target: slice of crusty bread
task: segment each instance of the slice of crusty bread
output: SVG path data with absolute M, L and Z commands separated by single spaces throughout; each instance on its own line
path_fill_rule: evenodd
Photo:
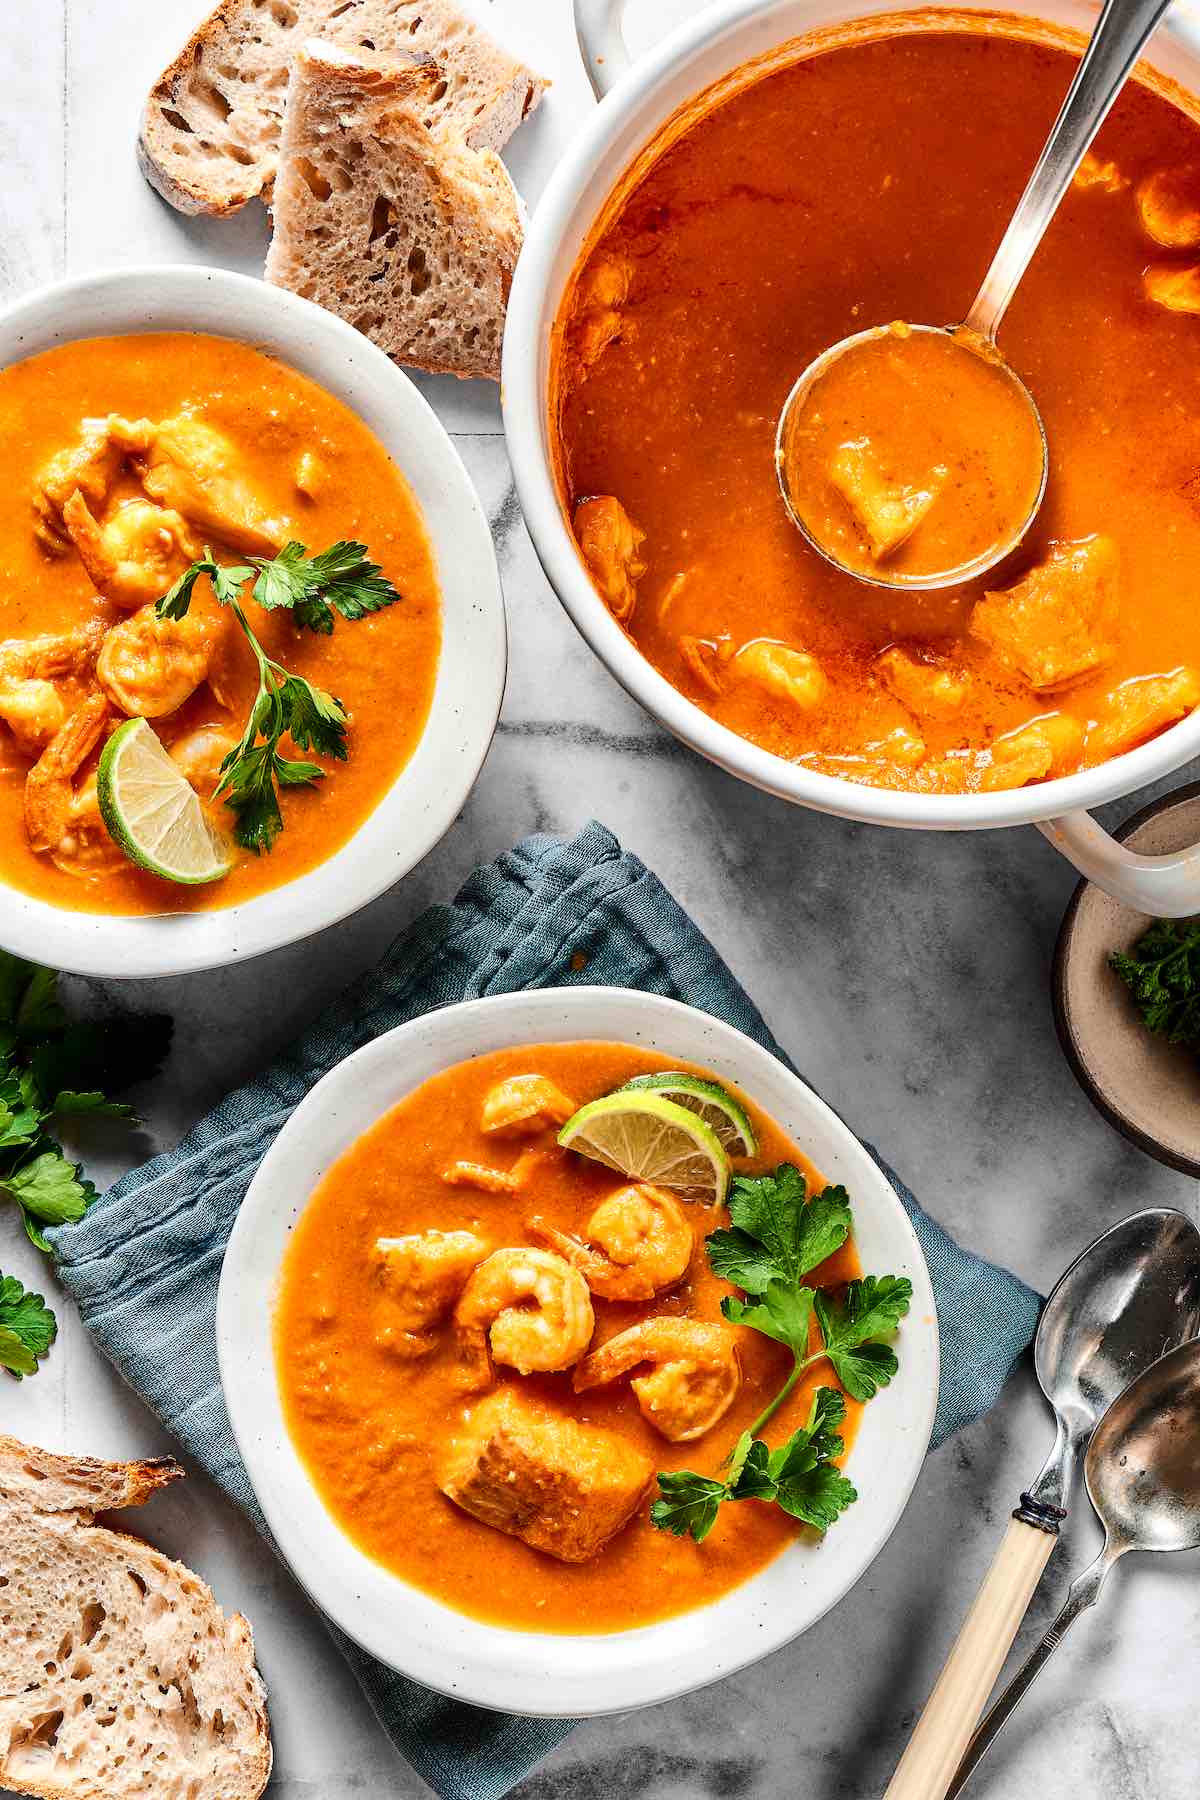
M 255 1667 L 250 1627 L 240 1616 L 225 1617 L 200 1578 L 141 1541 L 93 1524 L 94 1512 L 140 1504 L 184 1471 L 170 1461 L 117 1464 L 57 1456 L 0 1435 L 0 1787 L 53 1800 L 258 1800 L 270 1775 L 271 1751 L 263 1686 Z
M 290 63 L 299 44 L 312 35 L 349 47 L 390 54 L 405 50 L 434 57 L 441 74 L 425 95 L 422 117 L 433 130 L 450 130 L 473 148 L 499 150 L 539 101 L 546 83 L 494 44 L 482 27 L 451 0 L 222 0 L 153 86 L 143 116 L 137 151 L 144 174 L 163 196 L 181 212 L 226 215 L 260 195 L 269 200 L 275 173 Z
M 419 69 L 379 55 L 310 41 L 299 48 L 293 65 L 273 207 L 274 233 L 265 269 L 267 281 L 292 289 L 351 322 L 396 360 L 427 370 L 498 379 L 504 314 L 522 234 L 519 200 L 496 153 L 429 133 L 423 122 L 422 96 L 428 77 Z

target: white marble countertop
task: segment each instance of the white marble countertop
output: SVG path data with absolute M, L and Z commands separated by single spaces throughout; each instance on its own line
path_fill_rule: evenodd
M 494 393 L 434 380 L 423 384 L 455 436 L 495 527 L 512 627 L 512 669 L 500 730 L 478 785 L 445 841 L 407 881 L 338 931 L 227 974 L 77 993 L 86 1003 L 169 1010 L 178 1024 L 171 1063 L 142 1099 L 148 1122 L 137 1158 L 170 1144 L 229 1087 L 255 1069 L 429 901 L 450 893 L 470 868 L 532 829 L 570 830 L 595 813 L 651 864 L 722 951 L 815 1086 L 892 1160 L 932 1212 L 965 1241 L 1044 1289 L 1090 1236 L 1127 1211 L 1159 1201 L 1197 1212 L 1196 1188 L 1116 1137 L 1077 1089 L 1055 1042 L 1048 990 L 1049 961 L 1073 874 L 1033 829 L 959 836 L 894 833 L 816 816 L 752 792 L 668 740 L 591 659 L 541 576 L 512 493 Z M 894 1540 L 836 1612 L 789 1649 L 722 1686 L 669 1705 L 583 1726 L 518 1790 L 524 1800 L 863 1800 L 880 1793 L 1018 1496 L 1049 1445 L 1049 1419 L 1028 1372 L 1018 1374 L 994 1414 L 932 1456 Z M 193 259 L 258 270 L 266 231 L 258 208 L 228 223 L 180 220 L 142 184 L 131 146 L 140 96 L 199 15 L 203 0 L 5 0 L 0 10 L 0 300 L 94 266 Z M 1094 1800 L 1194 1800 L 1200 1556 L 1123 1564 L 1099 1613 L 1078 1626 L 977 1781 L 979 1794 L 1005 1800 L 1072 1791 Z M 303 1598 L 244 1522 L 199 1476 L 148 1507 L 143 1527 L 251 1617 L 273 1702 L 277 1796 L 373 1800 L 428 1792 L 393 1752 Z M 95 1351 L 63 1300 L 60 1341 L 37 1379 L 0 1388 L 0 1427 L 50 1445 L 113 1456 L 169 1449 L 153 1419 Z M 557 109 L 513 147 L 513 170 L 528 183 L 586 90 L 573 72 L 566 0 L 499 0 L 559 80 Z M 1040 1631 L 1098 1536 L 1082 1502 L 1026 1630 Z M 8 1216 L 0 1215 L 0 1265 L 45 1288 L 53 1280 Z M 639 0 L 638 31 L 690 10 L 685 0 Z

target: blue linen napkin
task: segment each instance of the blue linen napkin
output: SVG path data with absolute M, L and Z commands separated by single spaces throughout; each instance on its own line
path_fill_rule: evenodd
M 101 1347 L 187 1450 L 266 1533 L 266 1527 L 232 1438 L 218 1378 L 213 1318 L 222 1258 L 237 1212 L 261 1158 L 297 1103 L 327 1070 L 374 1036 L 437 1007 L 493 993 L 589 983 L 632 987 L 689 1002 L 728 1021 L 788 1062 L 759 1013 L 711 946 L 653 874 L 594 821 L 570 841 L 535 835 L 470 877 L 452 904 L 433 906 L 393 945 L 378 968 L 354 986 L 264 1075 L 228 1096 L 177 1148 L 121 1179 L 79 1223 L 53 1233 L 60 1276 Z M 891 1169 L 871 1150 L 910 1215 L 929 1265 L 938 1305 L 943 1371 L 933 1438 L 934 1444 L 990 1408 L 1036 1326 L 1039 1297 L 1016 1278 L 958 1247 L 925 1213 Z M 445 1699 L 381 1665 L 334 1632 L 389 1737 L 443 1800 L 497 1800 L 571 1729 L 572 1721 L 512 1718 Z

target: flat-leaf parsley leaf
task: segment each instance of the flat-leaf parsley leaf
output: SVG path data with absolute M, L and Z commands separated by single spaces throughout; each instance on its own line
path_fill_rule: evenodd
M 730 1226 L 710 1234 L 705 1244 L 712 1272 L 743 1290 L 722 1300 L 722 1313 L 731 1323 L 758 1332 L 787 1347 L 793 1365 L 781 1388 L 726 1456 L 724 1477 L 683 1470 L 660 1472 L 650 1520 L 658 1528 L 703 1542 L 725 1503 L 753 1498 L 776 1506 L 822 1533 L 857 1496 L 836 1463 L 844 1448 L 839 1429 L 845 1418 L 845 1397 L 832 1386 L 817 1389 L 807 1424 L 774 1449 L 759 1435 L 810 1368 L 827 1360 L 847 1394 L 864 1403 L 892 1378 L 898 1365 L 890 1339 L 909 1306 L 913 1289 L 907 1278 L 865 1276 L 840 1288 L 815 1287 L 805 1279 L 845 1245 L 851 1230 L 850 1200 L 842 1187 L 829 1187 L 808 1200 L 806 1180 L 796 1167 L 785 1163 L 769 1174 L 734 1177 L 729 1200 Z
M 245 584 L 253 577 L 251 596 L 263 610 L 290 609 L 296 625 L 327 636 L 334 628 L 335 613 L 353 623 L 402 598 L 358 542 L 341 541 L 311 558 L 302 543 L 291 541 L 272 559 L 250 558 L 246 564 L 219 565 L 209 550 L 186 570 L 157 605 L 158 616 L 179 621 L 188 613 L 197 579 L 208 576 L 217 601 L 232 610 L 258 664 L 259 688 L 240 741 L 221 765 L 212 798 L 223 798 L 235 816 L 234 836 L 239 844 L 257 854 L 270 851 L 283 826 L 278 792 L 282 787 L 315 784 L 327 773 L 319 764 L 289 756 L 279 747 L 286 736 L 299 750 L 346 761 L 348 714 L 339 699 L 269 657 L 247 619 L 241 600 Z

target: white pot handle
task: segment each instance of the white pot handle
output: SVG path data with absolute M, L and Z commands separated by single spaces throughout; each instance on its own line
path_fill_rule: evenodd
M 1041 822 L 1038 827 L 1051 843 L 1083 874 L 1119 902 L 1149 916 L 1176 918 L 1200 915 L 1200 845 L 1169 854 L 1149 855 L 1136 853 L 1122 846 L 1085 810 Z
M 620 29 L 626 0 L 574 0 L 574 14 L 577 38 L 586 73 L 597 99 L 602 99 L 633 64 Z

